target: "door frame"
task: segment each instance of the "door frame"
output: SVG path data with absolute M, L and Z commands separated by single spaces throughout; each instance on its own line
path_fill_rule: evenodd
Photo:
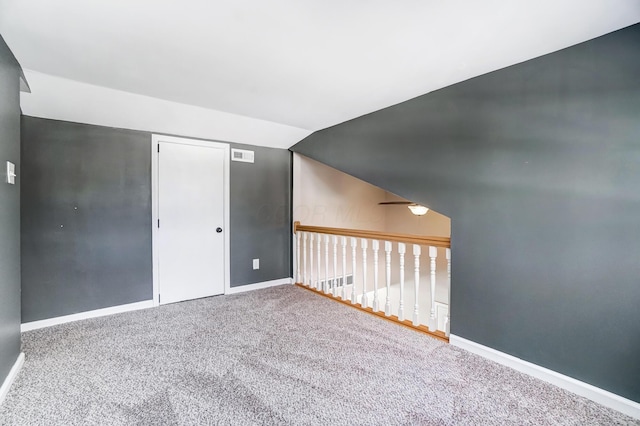
M 160 142 L 166 142 L 171 143 L 223 149 L 225 154 L 224 159 L 223 175 L 224 185 L 224 221 L 223 225 L 224 233 L 224 294 L 228 294 L 230 289 L 230 220 L 229 201 L 230 187 L 229 183 L 230 169 L 230 145 L 227 143 L 201 140 L 157 134 L 152 134 L 151 155 L 152 197 L 152 248 L 153 270 L 153 306 L 159 306 L 159 271 L 158 226 L 157 228 L 159 206 L 158 193 L 159 189 L 158 148 Z

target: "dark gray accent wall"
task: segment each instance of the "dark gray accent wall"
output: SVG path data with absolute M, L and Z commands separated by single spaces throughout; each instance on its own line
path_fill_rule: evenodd
M 259 282 L 291 277 L 291 249 L 292 245 L 291 214 L 291 168 L 292 154 L 287 150 L 235 144 L 231 144 L 232 148 L 249 149 L 255 151 L 255 163 L 231 162 L 230 171 L 231 281 L 232 287 Z M 253 270 L 251 261 L 257 257 L 260 261 L 260 269 Z
M 20 159 L 20 122 L 19 81 L 21 69 L 3 38 L 0 35 L 0 238 L 0 382 L 1 386 L 20 353 L 20 195 L 22 177 Z M 6 183 L 6 161 L 12 161 L 16 166 L 17 177 L 15 186 Z
M 439 90 L 313 134 L 291 149 L 402 196 L 427 205 L 451 217 L 453 259 L 451 309 L 452 333 L 640 402 L 640 94 L 640 25 L 635 25 L 588 42 Z
M 28 117 L 22 119 L 22 135 L 24 180 L 22 207 L 23 224 L 22 233 L 23 310 L 22 321 L 26 322 L 152 299 L 151 186 L 151 133 Z M 230 174 L 231 287 L 291 276 L 291 247 L 290 183 L 291 153 L 286 150 L 231 144 L 235 147 L 255 150 L 255 164 L 231 162 Z M 252 270 L 252 258 L 260 258 L 260 270 Z
M 22 118 L 23 191 L 22 202 L 22 321 L 27 322 L 152 299 L 150 136 L 142 132 L 27 117 Z

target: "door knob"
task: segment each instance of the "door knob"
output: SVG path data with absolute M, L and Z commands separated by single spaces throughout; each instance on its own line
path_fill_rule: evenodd
M 220 227 L 216 228 L 216 232 L 219 233 L 223 232 L 222 231 L 222 229 L 223 228 Z

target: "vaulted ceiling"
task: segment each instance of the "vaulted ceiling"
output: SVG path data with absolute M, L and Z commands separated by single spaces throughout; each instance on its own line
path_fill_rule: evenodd
M 0 32 L 24 68 L 81 82 L 278 123 L 312 131 L 322 129 L 454 83 L 585 41 L 640 21 L 639 0 L 553 0 L 517 1 L 507 0 L 466 1 L 402 0 L 225 0 L 0 0 Z

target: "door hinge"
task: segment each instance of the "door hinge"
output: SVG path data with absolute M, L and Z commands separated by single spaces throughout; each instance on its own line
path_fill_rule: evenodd
M 158 304 L 160 304 L 161 298 L 160 294 L 158 294 Z
M 158 143 L 157 147 L 157 151 L 159 154 L 160 150 L 160 146 Z
M 160 225 L 160 221 L 158 218 L 157 222 L 157 226 L 159 229 Z

